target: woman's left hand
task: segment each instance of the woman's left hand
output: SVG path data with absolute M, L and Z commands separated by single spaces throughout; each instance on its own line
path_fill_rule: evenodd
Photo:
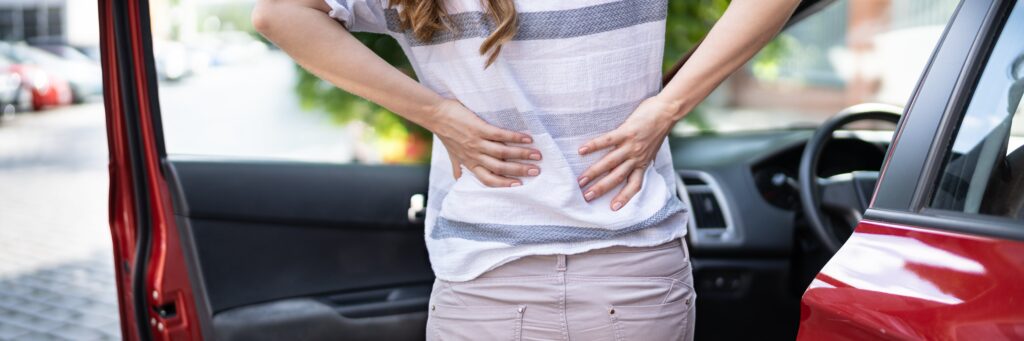
M 666 101 L 656 96 L 644 100 L 618 128 L 589 141 L 579 148 L 580 156 L 607 148 L 613 148 L 610 152 L 583 172 L 577 180 L 582 189 L 595 179 L 599 179 L 583 191 L 585 200 L 590 201 L 605 194 L 625 181 L 625 185 L 611 202 L 611 210 L 616 211 L 623 207 L 640 190 L 646 168 L 651 165 L 666 136 L 677 119 L 678 108 Z

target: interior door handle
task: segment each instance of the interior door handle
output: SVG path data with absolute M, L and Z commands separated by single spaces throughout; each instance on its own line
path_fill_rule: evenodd
M 414 224 L 423 223 L 425 216 L 425 196 L 422 194 L 415 194 L 410 197 L 410 204 L 407 213 L 408 221 Z

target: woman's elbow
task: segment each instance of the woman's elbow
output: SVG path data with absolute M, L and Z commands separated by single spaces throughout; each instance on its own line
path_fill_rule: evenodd
M 277 7 L 282 6 L 284 1 L 276 0 L 259 0 L 252 10 L 250 19 L 253 27 L 256 31 L 266 36 L 272 29 L 275 23 L 275 19 L 277 18 L 274 13 L 277 12 Z
M 273 12 L 270 7 L 274 6 L 274 1 L 260 0 L 254 7 L 251 13 L 251 17 L 250 18 L 253 28 L 260 33 L 265 35 L 272 25 L 273 16 L 269 13 Z

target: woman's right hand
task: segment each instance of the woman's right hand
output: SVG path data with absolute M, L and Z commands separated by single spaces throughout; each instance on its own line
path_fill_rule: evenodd
M 447 150 L 452 162 L 453 174 L 457 180 L 461 175 L 461 164 L 471 171 L 480 182 L 489 187 L 512 187 L 522 185 L 522 181 L 515 177 L 538 176 L 541 170 L 536 165 L 510 161 L 514 160 L 542 160 L 540 151 L 522 146 L 533 142 L 532 138 L 526 134 L 502 129 L 489 124 L 456 100 L 444 99 L 436 108 L 428 129 L 437 135 Z

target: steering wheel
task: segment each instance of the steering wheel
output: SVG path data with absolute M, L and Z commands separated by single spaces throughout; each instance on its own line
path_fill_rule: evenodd
M 832 138 L 835 131 L 853 122 L 868 120 L 875 120 L 899 123 L 901 108 L 882 104 L 860 104 L 845 109 L 821 125 L 816 131 L 804 148 L 799 169 L 799 193 L 804 214 L 814 234 L 832 253 L 837 252 L 843 243 L 838 230 L 830 216 L 826 215 L 825 210 L 838 213 L 846 223 L 847 232 L 853 230 L 870 203 L 879 174 L 877 171 L 856 171 L 838 175 L 823 179 L 818 176 L 818 165 L 825 146 Z

